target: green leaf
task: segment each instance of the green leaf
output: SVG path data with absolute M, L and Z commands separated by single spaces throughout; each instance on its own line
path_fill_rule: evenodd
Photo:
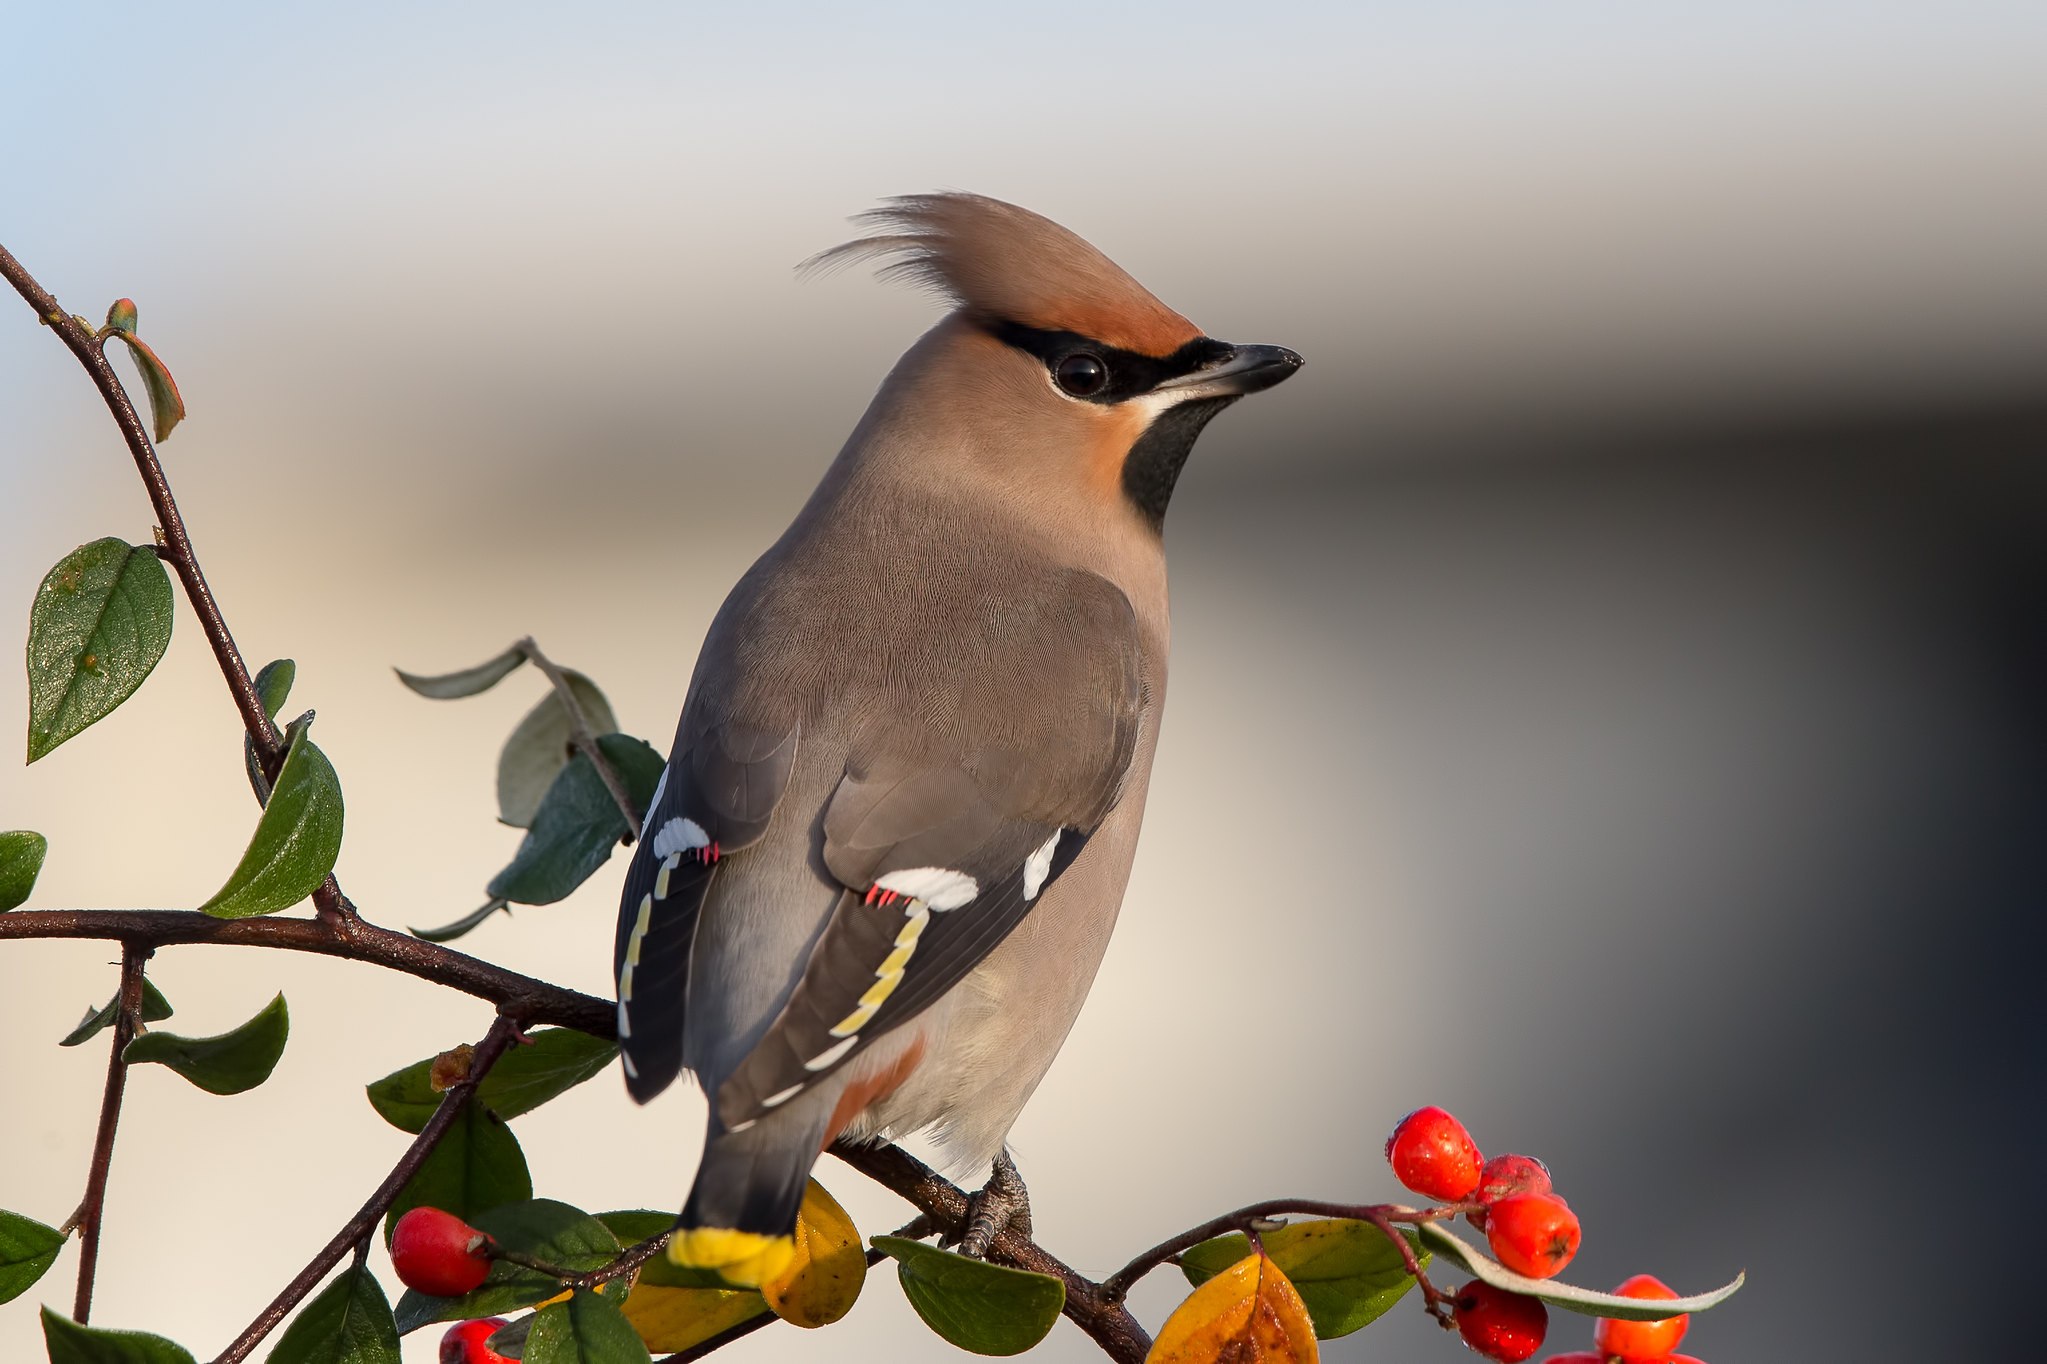
M 1633 1321 L 1657 1320 L 1678 1314 L 1704 1312 L 1729 1298 L 1744 1285 L 1745 1274 L 1738 1274 L 1733 1281 L 1708 1293 L 1674 1299 L 1647 1299 L 1627 1297 L 1583 1289 L 1556 1281 L 1528 1278 L 1505 1268 L 1435 1221 L 1418 1227 L 1422 1242 L 1462 1266 L 1476 1278 L 1506 1290 L 1541 1299 L 1547 1303 L 1586 1315 Z
M 132 335 L 136 333 L 138 311 L 134 302 L 127 298 L 119 298 L 110 307 L 104 324 L 107 329 L 123 332 Z
M 286 758 L 247 849 L 225 885 L 199 909 L 219 918 L 241 918 L 272 913 L 299 903 L 320 886 L 335 865 L 343 836 L 343 802 L 337 775 L 324 754 L 307 738 L 307 721 L 290 726 Z
M 195 1364 L 192 1356 L 183 1348 L 164 1338 L 140 1332 L 102 1330 L 79 1325 L 45 1307 L 40 1313 L 50 1364 Z
M 203 1090 L 223 1096 L 240 1093 L 260 1085 L 271 1075 L 285 1047 L 290 1027 L 285 997 L 280 993 L 248 1022 L 227 1033 L 207 1038 L 187 1038 L 169 1032 L 149 1031 L 131 1042 L 122 1055 L 128 1064 L 151 1062 L 164 1064 Z
M 113 1024 L 119 1013 L 119 994 L 105 1006 L 96 1011 L 88 1009 L 82 1022 L 60 1042 L 59 1046 L 70 1047 L 80 1045 Z M 143 1002 L 141 1016 L 144 1023 L 159 1022 L 172 1016 L 174 1011 L 165 998 L 146 977 L 143 983 Z
M 152 417 L 153 434 L 157 442 L 165 442 L 172 431 L 186 416 L 185 406 L 175 381 L 167 368 L 149 345 L 133 333 L 134 315 L 131 303 L 127 319 L 128 328 L 116 327 L 112 334 L 127 343 L 145 385 Z M 109 323 L 113 323 L 113 313 L 109 314 Z
M 628 830 L 625 819 L 588 758 L 579 752 L 561 771 L 550 786 L 512 862 L 488 884 L 487 894 L 520 903 L 545 904 L 563 899 L 604 864 Z M 620 734 L 603 734 L 597 743 L 625 784 L 629 797 L 641 811 L 650 803 L 664 764 L 658 753 L 641 740 Z
M 524 1155 L 513 1132 L 472 1097 L 435 1148 L 396 1197 L 385 1219 L 384 1233 L 387 1244 L 398 1217 L 417 1206 L 436 1206 L 474 1224 L 481 1214 L 506 1205 L 525 1202 L 533 1196 L 532 1181 Z
M 889 1236 L 876 1236 L 870 1243 L 898 1261 L 898 1275 L 906 1296 L 921 1319 L 946 1341 L 975 1354 L 1011 1356 L 1033 1347 L 1048 1334 L 1064 1306 L 1064 1284 L 1057 1278 L 972 1259 L 922 1243 Z
M 571 727 L 568 712 L 553 689 L 519 723 L 500 754 L 496 785 L 502 821 L 516 827 L 530 827 L 550 787 L 570 757 Z M 593 735 L 603 735 L 618 729 L 609 701 L 589 678 L 571 669 L 562 673 Z
M 169 577 L 155 553 L 111 537 L 86 544 L 65 557 L 43 579 L 32 607 L 27 652 L 30 698 L 27 760 L 32 763 L 108 714 L 136 690 L 161 659 L 172 633 L 173 595 Z
M 604 733 L 597 737 L 597 745 L 619 777 L 637 817 L 645 818 L 667 762 L 653 746 L 638 738 L 620 733 Z
M 508 911 L 508 901 L 493 897 L 477 910 L 449 924 L 430 929 L 408 928 L 409 932 L 425 941 L 443 943 L 455 940 L 475 928 L 500 911 Z
M 632 1245 L 666 1234 L 676 1225 L 678 1218 L 674 1213 L 646 1210 L 623 1210 L 595 1214 L 596 1218 L 606 1226 L 623 1245 Z
M 622 1248 L 617 1238 L 598 1220 L 570 1206 L 552 1200 L 538 1199 L 505 1206 L 467 1220 L 506 1247 L 577 1272 L 599 1269 L 617 1257 Z M 494 1262 L 485 1283 L 468 1294 L 453 1298 L 433 1297 L 409 1290 L 402 1295 L 395 1312 L 401 1333 L 408 1333 L 430 1323 L 496 1315 L 530 1307 L 562 1292 L 560 1281 L 500 1259 Z
M 11 1212 L 0 1210 L 0 1303 L 9 1302 L 35 1283 L 50 1267 L 63 1245 L 65 1236 L 54 1228 Z
M 295 681 L 295 661 L 287 658 L 274 660 L 264 665 L 255 676 L 253 683 L 266 714 L 274 720 L 285 704 Z
M 417 675 L 394 669 L 400 681 L 415 692 L 432 699 L 457 699 L 477 695 L 488 690 L 528 660 L 520 646 L 515 645 L 484 663 L 457 672 L 439 675 Z
M 1371 1223 L 1344 1219 L 1297 1222 L 1260 1237 L 1264 1251 L 1293 1284 L 1308 1311 L 1318 1339 L 1334 1339 L 1351 1333 L 1377 1319 L 1414 1286 L 1397 1248 Z M 1181 1254 L 1180 1268 L 1195 1288 L 1252 1253 L 1248 1238 L 1240 1233 L 1207 1241 Z M 1403 1231 L 1425 1270 L 1430 1258 L 1412 1231 Z
M 266 664 L 255 676 L 253 684 L 266 715 L 274 720 L 286 702 L 295 679 L 295 662 L 289 659 L 278 659 Z M 257 754 L 253 737 L 245 732 L 243 739 L 245 765 L 251 785 L 260 804 L 268 802 L 270 787 Z
M 309 1302 L 288 1327 L 268 1357 L 268 1364 L 400 1364 L 400 1347 L 395 1320 L 384 1291 L 366 1268 L 355 1266 L 346 1270 Z
M 518 1117 L 605 1070 L 617 1056 L 617 1044 L 566 1027 L 538 1029 L 528 1034 L 530 1044 L 512 1047 L 498 1061 L 478 1087 L 477 1099 L 502 1119 Z M 438 1106 L 441 1097 L 429 1083 L 433 1061 L 432 1057 L 401 1069 L 367 1086 L 368 1099 L 381 1116 L 403 1131 L 418 1133 Z
M 579 1290 L 566 1302 L 543 1308 L 535 1317 L 522 1351 L 523 1364 L 648 1364 L 651 1355 L 635 1329 L 612 1300 L 589 1290 Z
M 34 831 L 0 831 L 0 912 L 15 908 L 26 901 L 32 890 L 46 856 L 48 845 L 46 837 Z
M 537 1314 L 520 1317 L 505 1324 L 486 1338 L 485 1343 L 487 1347 L 509 1359 L 522 1360 L 525 1343 Z

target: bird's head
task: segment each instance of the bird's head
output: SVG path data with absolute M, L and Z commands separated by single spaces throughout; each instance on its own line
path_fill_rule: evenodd
M 1283 346 L 1233 344 L 1209 338 L 1080 236 L 1033 212 L 977 194 L 949 193 L 898 197 L 858 219 L 872 233 L 811 258 L 806 267 L 830 267 L 860 259 L 880 260 L 882 276 L 905 278 L 943 295 L 955 311 L 904 358 L 882 393 L 890 428 L 911 423 L 933 439 L 887 443 L 925 459 L 965 459 L 1014 487 L 1073 491 L 1159 528 L 1181 468 L 1201 430 L 1224 406 L 1293 375 L 1303 359 Z

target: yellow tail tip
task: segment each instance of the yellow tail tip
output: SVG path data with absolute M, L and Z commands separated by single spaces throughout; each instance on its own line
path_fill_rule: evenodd
M 754 1288 L 778 1276 L 796 1255 L 793 1235 L 773 1236 L 727 1228 L 701 1227 L 679 1231 L 668 1246 L 668 1257 L 677 1265 L 715 1270 L 727 1282 L 739 1287 Z

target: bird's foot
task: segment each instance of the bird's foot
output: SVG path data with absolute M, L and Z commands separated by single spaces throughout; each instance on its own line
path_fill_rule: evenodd
M 1013 1230 L 1023 1237 L 1031 1236 L 1032 1222 L 1027 1189 L 1006 1150 L 993 1161 L 990 1178 L 984 1187 L 969 1198 L 967 1227 L 958 1247 L 959 1253 L 976 1259 L 983 1258 L 996 1238 L 1006 1230 Z

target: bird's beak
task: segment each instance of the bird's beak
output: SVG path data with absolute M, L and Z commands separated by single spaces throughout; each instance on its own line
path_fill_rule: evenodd
M 1274 386 L 1294 374 L 1304 363 L 1303 358 L 1291 349 L 1270 345 L 1238 345 L 1232 347 L 1228 355 L 1214 363 L 1156 385 L 1154 392 L 1169 394 L 1180 400 L 1201 398 L 1242 396 Z

